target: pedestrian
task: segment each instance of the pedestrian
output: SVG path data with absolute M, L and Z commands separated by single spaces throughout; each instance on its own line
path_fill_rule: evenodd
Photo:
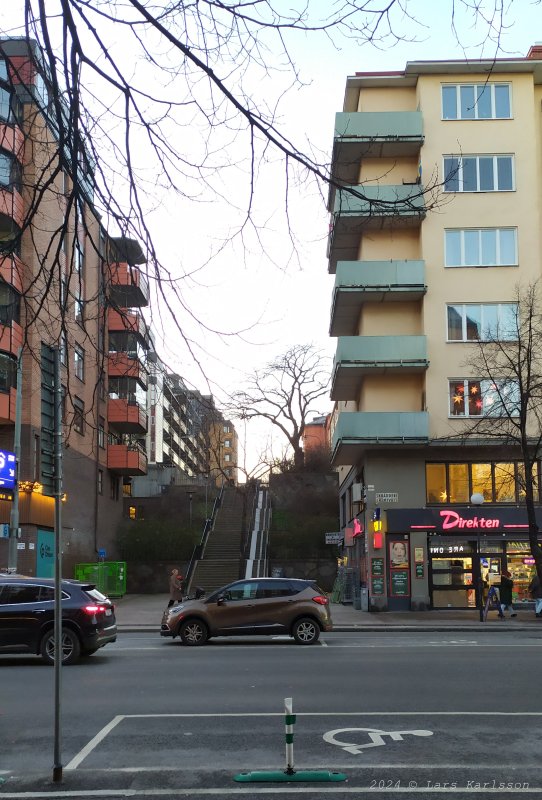
M 530 595 L 535 601 L 535 613 L 538 618 L 542 617 L 542 586 L 539 578 L 536 572 L 529 586 L 529 591 Z
M 169 585 L 170 599 L 168 603 L 168 608 L 181 601 L 182 599 L 183 578 L 182 574 L 180 574 L 178 569 L 174 568 L 171 573 L 169 581 Z
M 513 582 L 509 570 L 503 569 L 501 574 L 500 591 L 500 608 L 504 619 L 505 615 L 505 611 L 510 610 L 510 616 L 515 618 L 518 614 L 514 611 L 512 602 Z

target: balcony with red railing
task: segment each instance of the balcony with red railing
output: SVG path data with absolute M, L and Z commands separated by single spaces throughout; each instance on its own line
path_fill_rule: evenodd
M 109 265 L 110 284 L 109 291 L 110 298 L 114 305 L 120 308 L 127 308 L 148 306 L 149 300 L 149 285 L 147 280 L 139 268 L 125 262 L 118 262 Z
M 142 346 L 148 348 L 150 345 L 150 339 L 148 326 L 143 317 L 139 312 L 130 310 L 120 311 L 109 307 L 107 323 L 109 332 L 122 332 L 135 334 L 138 338 Z
M 148 384 L 148 371 L 140 359 L 125 352 L 110 352 L 108 358 L 108 373 L 109 377 L 124 377 L 136 379 L 145 390 Z
M 0 425 L 7 425 L 15 423 L 16 405 L 16 388 L 11 388 L 8 392 L 0 391 Z
M 23 275 L 23 265 L 19 257 L 15 255 L 0 255 L 0 278 L 10 285 L 20 293 L 22 293 L 23 289 L 22 277 Z
M 11 323 L 5 324 L 0 324 L 0 351 L 7 352 L 14 356 L 18 357 L 19 348 L 22 347 L 23 341 L 23 328 L 17 323 L 13 321 Z
M 147 475 L 147 456 L 141 448 L 135 445 L 119 444 L 108 444 L 107 455 L 107 466 L 110 471 L 116 474 L 134 476 L 143 475 Z
M 115 427 L 120 433 L 137 433 L 139 434 L 147 432 L 147 416 L 146 412 L 138 403 L 125 399 L 113 398 L 109 398 L 107 417 L 109 425 Z
M 0 185 L 0 218 L 2 215 L 14 221 L 19 228 L 23 227 L 24 217 L 24 206 L 21 194 L 14 188 L 9 189 Z

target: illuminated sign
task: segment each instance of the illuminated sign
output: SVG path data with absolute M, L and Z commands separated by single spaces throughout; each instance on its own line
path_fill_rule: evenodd
M 11 452 L 0 450 L 0 489 L 14 489 L 16 484 L 16 461 L 15 454 Z
M 442 527 L 443 530 L 454 528 L 478 528 L 489 529 L 498 528 L 500 524 L 500 520 L 477 516 L 467 519 L 461 516 L 457 512 L 450 510 L 442 510 L 439 515 L 443 518 Z

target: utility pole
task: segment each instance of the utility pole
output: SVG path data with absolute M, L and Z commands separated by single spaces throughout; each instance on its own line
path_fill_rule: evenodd
M 15 484 L 13 492 L 13 498 L 10 516 L 10 523 L 8 557 L 8 573 L 15 573 L 17 570 L 17 559 L 18 555 L 17 546 L 19 535 L 19 479 L 20 457 L 22 397 L 22 348 L 20 347 L 18 351 L 16 381 L 16 401 L 15 420 L 14 443 L 15 467 Z
M 54 583 L 55 588 L 54 599 L 54 722 L 54 751 L 53 782 L 62 782 L 61 746 L 61 681 L 62 659 L 62 593 L 61 589 L 62 567 L 62 542 L 61 538 L 62 526 L 61 514 L 62 502 L 62 393 L 60 348 L 53 348 L 54 378 L 54 485 L 55 511 L 55 560 Z

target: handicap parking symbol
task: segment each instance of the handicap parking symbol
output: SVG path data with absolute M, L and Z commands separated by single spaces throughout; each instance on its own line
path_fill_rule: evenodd
M 323 736 L 324 740 L 329 743 L 340 747 L 347 752 L 354 754 L 363 754 L 364 750 L 385 745 L 393 741 L 402 741 L 405 736 L 428 737 L 433 735 L 433 732 L 428 730 L 413 730 L 389 731 L 373 728 L 343 728 L 326 732 Z M 362 743 L 358 743 L 346 741 L 342 741 L 342 735 L 347 735 L 354 734 L 354 736 L 348 736 L 347 738 L 362 738 Z M 357 737 L 357 733 L 366 735 L 367 736 Z

